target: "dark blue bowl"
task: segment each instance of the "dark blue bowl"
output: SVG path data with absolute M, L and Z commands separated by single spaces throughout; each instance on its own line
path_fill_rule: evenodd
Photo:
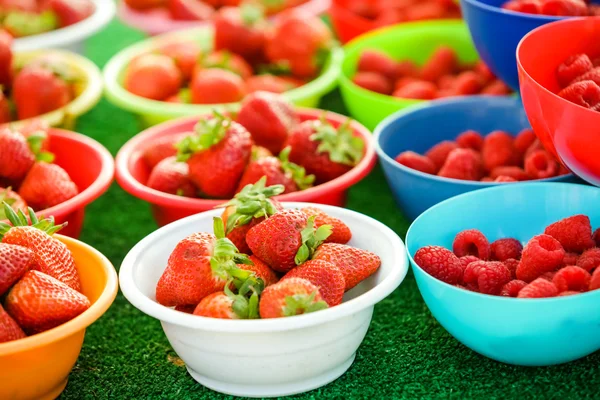
M 508 0 L 460 0 L 464 20 L 467 24 L 476 48 L 480 56 L 495 74 L 518 93 L 519 85 L 516 61 L 516 50 L 518 44 L 525 34 L 534 29 L 547 23 L 566 18 L 560 17 L 528 14 L 510 11 L 499 8 Z M 596 4 L 600 0 L 591 1 Z
M 410 107 L 392 115 L 380 123 L 374 131 L 375 148 L 396 201 L 406 217 L 413 220 L 423 212 L 438 203 L 454 196 L 478 189 L 502 185 L 513 185 L 521 183 L 501 183 L 469 181 L 446 178 L 423 173 L 401 165 L 393 159 L 400 153 L 409 150 L 422 154 L 436 144 L 444 140 L 455 140 L 459 133 L 472 129 L 485 135 L 495 130 L 502 130 L 515 135 L 530 126 L 520 100 L 514 97 L 510 98 L 490 96 L 470 96 L 424 103 L 426 105 Z M 567 182 L 575 180 L 572 174 L 535 181 L 536 182 Z

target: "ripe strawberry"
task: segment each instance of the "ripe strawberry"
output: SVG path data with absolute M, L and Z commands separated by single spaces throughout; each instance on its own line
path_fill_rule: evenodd
M 250 157 L 252 145 L 251 137 L 247 130 L 239 124 L 222 115 L 216 113 L 211 118 L 201 119 L 195 127 L 195 135 L 185 137 L 178 145 L 178 160 L 187 162 L 189 169 L 189 177 L 196 187 L 206 196 L 217 198 L 231 198 L 242 175 Z
M 320 260 L 309 260 L 287 272 L 282 278 L 281 281 L 295 277 L 305 279 L 317 286 L 324 301 L 331 307 L 341 304 L 345 289 L 345 284 L 344 275 L 338 267 L 326 261 Z
M 278 282 L 279 279 L 274 271 L 265 263 L 255 256 L 252 255 L 248 257 L 253 264 L 237 264 L 238 268 L 248 271 L 252 272 L 259 278 L 263 281 L 265 288 Z
M 313 260 L 322 260 L 327 261 L 337 266 L 341 270 L 344 275 L 346 286 L 346 291 L 351 289 L 376 272 L 381 264 L 381 259 L 375 254 L 369 251 L 352 247 L 347 245 L 334 243 L 325 243 L 318 247 L 313 257 Z
M 55 164 L 50 164 L 42 161 L 34 164 L 27 174 L 19 189 L 19 194 L 27 203 L 30 206 L 37 210 L 43 210 L 64 202 L 75 196 L 79 193 L 77 186 L 71 179 L 67 172 L 59 166 Z
M 246 242 L 246 236 L 248 231 L 254 226 L 283 209 L 279 202 L 271 198 L 282 193 L 284 189 L 282 185 L 277 185 L 265 187 L 266 179 L 264 176 L 254 184 L 250 184 L 245 187 L 231 200 L 223 205 L 225 208 L 221 218 L 225 221 L 227 229 L 227 236 L 242 253 L 249 253 L 250 250 Z
M 34 253 L 25 247 L 0 243 L 0 296 L 2 295 L 28 271 L 34 264 Z
M 181 73 L 184 80 L 187 80 L 191 79 L 195 66 L 202 52 L 198 44 L 189 41 L 187 42 L 180 42 L 170 43 L 160 47 L 159 52 L 171 58 Z
M 17 213 L 20 209 L 24 212 L 28 211 L 26 202 L 15 192 L 13 191 L 11 187 L 6 188 L 0 188 L 0 204 L 6 203 Z M 0 221 L 7 219 L 3 207 L 0 207 Z
M 69 26 L 84 20 L 93 14 L 95 10 L 94 4 L 88 0 L 47 0 L 46 5 L 55 13 L 58 18 L 60 27 L 64 27 Z
M 161 7 L 165 5 L 167 0 L 123 0 L 128 6 L 134 9 L 139 10 L 143 10 L 150 9 L 158 7 Z
M 176 20 L 185 20 L 192 21 L 196 20 L 201 21 L 209 20 L 212 16 L 214 12 L 213 8 L 200 0 L 166 0 L 171 17 Z
M 263 291 L 260 302 L 260 315 L 262 319 L 271 318 L 288 317 L 322 310 L 328 307 L 327 303 L 323 301 L 318 288 L 306 279 L 298 278 L 290 278 L 268 287 Z
M 390 80 L 396 80 L 398 77 L 398 64 L 395 60 L 385 53 L 377 50 L 371 50 L 367 49 L 361 53 L 358 61 L 357 68 L 358 72 L 371 72 L 380 74 Z
M 417 80 L 400 87 L 393 92 L 392 96 L 400 98 L 427 100 L 431 100 L 438 97 L 438 92 L 436 87 L 433 83 L 421 80 Z
M 211 294 L 203 298 L 192 313 L 199 316 L 224 319 L 239 319 L 240 317 L 234 312 L 233 307 L 234 298 L 229 296 L 224 291 L 220 291 Z
M 15 10 L 29 12 L 37 12 L 38 8 L 37 0 L 0 0 L 0 9 L 7 10 Z
M 210 104 L 233 103 L 238 102 L 243 99 L 246 94 L 246 90 L 243 79 L 234 73 L 224 69 L 218 68 L 209 68 L 205 69 L 201 69 L 194 73 L 190 86 L 193 104 Z
M 50 126 L 47 121 L 40 118 L 33 118 L 23 122 L 18 129 L 12 129 L 22 134 L 28 141 L 30 147 L 35 154 L 38 161 L 43 160 L 49 162 L 53 161 L 53 154 L 48 153 L 50 144 L 48 133 Z
M 421 70 L 421 78 L 427 81 L 434 82 L 444 75 L 455 73 L 454 72 L 458 65 L 458 59 L 456 53 L 452 48 L 445 46 L 440 46 L 435 50 Z
M 244 4 L 239 7 L 224 7 L 219 10 L 213 20 L 215 32 L 214 42 L 216 50 L 226 49 L 243 57 L 249 60 L 256 60 L 262 57 L 262 53 L 266 40 L 266 30 L 268 26 L 261 8 L 251 4 Z
M 251 161 L 255 161 L 266 157 L 272 157 L 273 155 L 269 150 L 264 147 L 255 145 L 253 145 L 252 148 L 251 157 Z
M 308 216 L 315 216 L 315 225 L 317 228 L 323 225 L 330 225 L 332 228 L 332 233 L 325 241 L 325 243 L 334 243 L 345 244 L 351 239 L 352 235 L 349 227 L 344 222 L 337 218 L 328 215 L 322 210 L 315 207 L 305 207 L 300 210 Z
M 281 63 L 287 65 L 294 76 L 301 77 L 311 77 L 316 75 L 326 60 L 333 42 L 332 34 L 326 24 L 318 18 L 298 9 L 291 9 L 279 15 L 270 34 L 268 35 L 265 50 L 268 59 L 273 63 Z
M 0 91 L 0 124 L 10 123 L 13 119 L 13 112 L 11 104 L 8 98 L 6 97 L 2 91 Z
M 126 90 L 138 96 L 154 100 L 164 100 L 168 97 L 176 94 L 180 89 L 182 82 L 182 75 L 173 59 L 166 55 L 149 53 L 139 56 L 130 63 L 126 71 L 124 81 L 124 86 Z
M 304 167 L 307 173 L 315 175 L 317 183 L 323 183 L 334 179 L 352 169 L 361 159 L 363 155 L 364 143 L 360 137 L 354 136 L 349 118 L 343 124 L 336 128 L 325 120 L 311 120 L 303 122 L 291 131 L 285 146 L 291 146 L 290 159 L 291 161 Z
M 13 181 L 21 181 L 35 162 L 35 155 L 31 150 L 26 140 L 21 134 L 12 131 L 8 128 L 0 128 L 0 177 Z
M 168 157 L 177 155 L 177 149 L 176 144 L 178 143 L 186 137 L 193 134 L 191 131 L 171 136 L 164 136 L 157 139 L 150 143 L 143 151 L 142 156 L 149 169 L 152 170 L 159 162 Z
M 12 80 L 12 51 L 11 49 L 13 38 L 9 33 L 4 30 L 0 30 L 0 85 L 6 88 L 10 87 Z
M 183 162 L 178 162 L 176 157 L 172 156 L 161 161 L 152 171 L 147 182 L 147 186 L 153 189 L 163 192 L 180 196 L 189 197 L 196 197 L 196 190 L 189 178 L 189 166 Z
M 69 321 L 84 312 L 91 306 L 87 297 L 58 280 L 39 271 L 30 270 L 13 287 L 8 293 L 5 304 L 6 310 L 26 333 L 33 334 L 43 332 Z
M 156 287 L 156 300 L 161 304 L 168 307 L 193 304 L 198 304 L 205 297 L 216 292 L 223 291 L 228 280 L 235 274 L 242 271 L 235 264 L 240 263 L 246 263 L 250 262 L 245 254 L 240 254 L 234 244 L 226 238 L 223 223 L 220 218 L 215 218 L 214 228 L 215 234 L 203 232 L 193 234 L 180 241 L 170 255 L 167 266 L 159 280 Z
M 244 80 L 250 78 L 253 74 L 252 66 L 243 58 L 238 55 L 225 50 L 218 51 L 214 51 L 203 56 L 199 63 L 194 70 L 194 75 L 203 69 L 216 68 L 226 70 L 240 76 Z
M 265 262 L 273 269 L 280 272 L 286 272 L 310 259 L 317 247 L 327 239 L 332 232 L 332 227 L 327 225 L 316 228 L 314 222 L 315 217 L 307 217 L 302 211 L 289 209 L 281 211 L 251 228 L 246 235 L 246 241 L 253 254 Z
M 266 92 L 257 92 L 250 95 L 244 99 L 236 120 L 250 132 L 254 141 L 257 145 L 265 147 L 275 154 L 281 151 L 290 131 L 299 123 L 299 119 L 292 104 L 282 96 Z
M 4 309 L 0 303 L 0 344 L 11 341 L 20 339 L 26 337 L 25 333 L 23 331 L 15 321 Z
M 246 79 L 245 82 L 247 93 L 263 92 L 278 93 L 283 93 L 301 86 L 305 83 L 301 81 L 297 81 L 283 77 L 269 74 L 253 75 Z
M 352 82 L 356 85 L 362 88 L 373 92 L 382 94 L 386 95 L 390 95 L 393 91 L 393 87 L 392 82 L 382 75 L 374 72 L 358 72 L 353 76 Z M 405 79 L 411 79 L 409 78 L 402 78 Z

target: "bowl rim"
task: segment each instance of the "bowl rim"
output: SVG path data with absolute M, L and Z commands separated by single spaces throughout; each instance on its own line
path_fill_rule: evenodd
M 393 292 L 403 282 L 408 270 L 408 261 L 404 244 L 398 235 L 384 224 L 366 215 L 344 208 L 304 202 L 286 202 L 282 204 L 286 208 L 297 208 L 313 206 L 320 208 L 327 212 L 334 209 L 344 214 L 352 215 L 377 229 L 384 236 L 391 242 L 396 244 L 393 248 L 393 253 L 386 257 L 391 262 L 398 263 L 382 281 L 373 288 L 354 298 L 337 306 L 313 313 L 284 318 L 249 320 L 229 320 L 198 316 L 180 312 L 161 305 L 143 294 L 134 281 L 133 272 L 133 267 L 139 254 L 152 243 L 165 235 L 175 234 L 180 227 L 194 221 L 218 216 L 223 210 L 211 210 L 187 217 L 162 227 L 147 236 L 136 244 L 125 257 L 120 267 L 119 276 L 120 287 L 124 295 L 131 304 L 144 313 L 159 320 L 163 323 L 169 323 L 188 328 L 214 332 L 247 333 L 281 332 L 314 326 L 335 320 L 361 311 L 368 307 L 373 306 Z
M 21 339 L 4 343 L 0 343 L 0 357 L 9 355 L 38 348 L 63 339 L 85 329 L 101 317 L 106 312 L 113 302 L 116 297 L 118 290 L 118 279 L 117 274 L 112 264 L 104 255 L 94 248 L 78 240 L 61 235 L 56 234 L 53 236 L 70 247 L 77 247 L 84 250 L 98 260 L 103 271 L 107 278 L 107 282 L 102 292 L 96 301 L 84 312 L 70 321 L 44 332 Z
M 212 109 L 220 109 L 233 110 L 240 107 L 240 102 L 232 103 L 208 104 L 181 104 L 147 99 L 129 92 L 121 85 L 118 78 L 125 67 L 133 58 L 165 44 L 184 41 L 189 41 L 195 37 L 205 37 L 213 35 L 214 29 L 211 25 L 198 27 L 166 33 L 145 39 L 123 49 L 113 56 L 105 66 L 102 73 L 107 99 L 119 107 L 135 113 L 145 115 L 149 114 L 163 117 L 174 118 L 202 113 Z M 343 49 L 339 46 L 335 46 L 331 51 L 327 62 L 318 76 L 302 86 L 283 93 L 288 100 L 295 103 L 331 90 L 336 86 L 344 53 Z
M 570 186 L 579 186 L 585 190 L 597 190 L 599 189 L 591 186 L 560 182 L 544 182 L 542 183 L 526 183 L 516 186 L 506 186 L 492 187 L 469 192 L 452 197 L 433 206 L 419 215 L 411 224 L 408 229 L 406 236 L 406 250 L 410 265 L 414 268 L 416 267 L 424 276 L 450 290 L 462 293 L 466 296 L 473 296 L 474 299 L 480 298 L 484 298 L 488 300 L 493 299 L 498 301 L 511 302 L 515 303 L 524 301 L 528 304 L 537 304 L 554 302 L 559 301 L 568 301 L 573 298 L 577 299 L 583 296 L 589 297 L 594 296 L 600 297 L 600 289 L 586 292 L 571 296 L 567 296 L 546 298 L 530 298 L 526 299 L 491 295 L 474 292 L 460 288 L 442 281 L 430 275 L 419 266 L 414 260 L 412 255 L 409 250 L 409 241 L 411 237 L 411 233 L 414 227 L 425 214 L 435 209 L 450 205 L 454 201 L 460 201 L 464 197 L 481 195 L 481 192 L 485 193 L 506 190 L 506 188 L 515 187 L 521 189 L 526 189 L 531 186 L 539 188 L 543 187 Z
M 484 3 L 479 0 L 459 0 L 463 2 L 470 4 L 471 6 L 486 10 L 487 11 L 516 17 L 526 19 L 537 20 L 541 22 L 549 22 L 566 19 L 570 19 L 574 17 L 562 16 L 555 16 L 536 14 L 531 14 L 525 13 L 509 10 L 494 6 Z
M 594 16 L 592 17 L 578 17 L 562 18 L 550 24 L 544 24 L 530 31 L 522 38 L 517 46 L 516 55 L 517 66 L 520 72 L 535 86 L 540 90 L 550 95 L 557 100 L 564 103 L 569 104 L 579 109 L 584 110 L 583 112 L 597 114 L 599 113 L 597 112 L 566 100 L 562 98 L 542 85 L 535 79 L 532 77 L 523 65 L 521 61 L 521 49 L 523 45 L 531 36 L 536 35 L 542 31 L 549 29 L 560 24 L 577 24 L 585 22 L 585 21 L 594 20 L 598 21 L 600 27 L 600 16 Z
M 74 68 L 80 71 L 85 77 L 85 86 L 82 92 L 68 104 L 60 108 L 33 118 L 12 121 L 7 124 L 14 127 L 19 127 L 35 119 L 40 119 L 46 121 L 49 125 L 56 126 L 61 125 L 73 117 L 79 117 L 94 107 L 96 103 L 100 100 L 103 91 L 102 78 L 100 70 L 95 64 L 88 59 L 71 51 L 58 49 L 51 49 L 47 50 L 35 50 L 16 52 L 15 57 L 17 60 L 22 57 L 29 58 L 48 54 L 56 56 Z
M 75 24 L 48 32 L 31 36 L 15 39 L 13 50 L 20 51 L 26 51 L 67 46 L 78 42 L 82 42 L 87 38 L 97 32 L 110 22 L 116 11 L 116 6 L 114 1 L 100 0 L 90 0 L 94 3 L 95 9 L 92 15 L 85 19 Z
M 207 207 L 213 208 L 225 203 L 229 199 L 199 199 L 183 197 L 161 192 L 150 188 L 134 178 L 128 166 L 130 158 L 140 145 L 146 141 L 148 137 L 152 137 L 162 131 L 198 120 L 203 115 L 180 118 L 153 126 L 139 133 L 122 146 L 116 157 L 116 180 L 123 189 L 132 195 L 156 205 L 194 210 Z M 352 120 L 351 126 L 365 141 L 365 153 L 360 162 L 348 172 L 332 180 L 305 190 L 276 196 L 279 201 L 308 201 L 312 198 L 336 190 L 344 189 L 363 179 L 374 167 L 376 163 L 376 156 L 372 138 L 370 131 L 356 120 Z M 296 111 L 299 115 L 314 119 L 318 119 L 323 114 L 328 121 L 340 123 L 349 118 L 331 111 L 317 109 L 296 107 Z
M 492 101 L 509 105 L 518 103 L 521 99 L 508 96 L 475 95 L 477 96 L 459 96 L 447 99 L 442 99 L 433 101 L 404 108 L 386 117 L 375 129 L 373 133 L 374 146 L 379 159 L 399 169 L 405 173 L 424 179 L 436 182 L 457 184 L 475 188 L 484 188 L 502 186 L 508 184 L 507 182 L 487 182 L 462 180 L 458 179 L 442 177 L 422 172 L 405 166 L 397 162 L 383 150 L 380 143 L 381 137 L 391 124 L 398 120 L 428 108 L 443 108 L 456 103 L 464 103 L 466 104 L 483 100 Z M 508 182 L 514 184 L 553 182 L 572 178 L 576 175 L 572 173 L 563 175 L 547 178 L 521 182 Z

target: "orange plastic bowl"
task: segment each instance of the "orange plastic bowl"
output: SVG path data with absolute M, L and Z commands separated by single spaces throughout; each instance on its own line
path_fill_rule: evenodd
M 68 222 L 67 226 L 60 232 L 65 235 L 77 238 L 81 231 L 85 213 L 85 207 L 105 192 L 113 180 L 114 174 L 114 161 L 110 153 L 98 142 L 86 136 L 73 132 L 55 128 L 50 128 L 49 133 L 50 150 L 55 156 L 55 163 L 66 170 L 79 189 L 79 194 L 69 200 L 50 208 L 38 211 L 37 215 L 46 217 L 53 216 L 58 224 Z
M 185 117 L 161 124 L 148 129 L 135 136 L 122 147 L 116 158 L 116 179 L 123 189 L 134 196 L 151 203 L 153 215 L 157 222 L 161 226 L 182 218 L 215 208 L 228 200 L 221 199 L 194 199 L 169 194 L 152 189 L 145 185 L 151 171 L 146 165 L 142 157 L 143 151 L 155 140 L 161 137 L 177 135 L 182 132 L 191 131 L 197 122 L 199 117 Z M 365 153 L 362 160 L 351 170 L 338 178 L 306 190 L 285 194 L 277 197 L 279 201 L 287 201 L 310 202 L 339 206 L 343 206 L 345 202 L 347 189 L 361 180 L 373 169 L 376 159 L 370 131 L 355 121 L 351 125 L 355 133 L 364 139 L 365 145 Z M 301 121 L 319 119 L 322 115 L 336 127 L 345 121 L 346 117 L 335 113 L 316 109 L 299 108 L 297 111 Z
M 585 53 L 593 57 L 600 57 L 600 17 L 587 17 L 562 20 L 541 26 L 524 36 L 517 49 L 517 60 L 521 94 L 525 110 L 533 128 L 547 149 L 551 150 L 564 164 L 578 176 L 595 185 L 600 186 L 600 158 L 597 153 L 600 140 L 600 114 L 565 100 L 557 95 L 560 89 L 555 75 L 557 67 L 569 56 L 578 53 Z
M 19 340 L 0 344 L 0 399 L 29 400 L 39 400 L 54 399 L 59 396 L 67 384 L 69 374 L 76 362 L 82 347 L 86 328 L 102 316 L 114 301 L 118 290 L 117 275 L 110 261 L 95 249 L 79 241 L 60 235 L 55 236 L 65 244 L 73 254 L 81 280 L 83 291 L 93 305 L 88 310 L 71 321 L 45 332 Z

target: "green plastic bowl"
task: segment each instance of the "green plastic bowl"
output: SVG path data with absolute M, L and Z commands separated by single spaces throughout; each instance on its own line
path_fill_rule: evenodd
M 233 103 L 210 105 L 186 104 L 175 104 L 147 99 L 128 92 L 122 85 L 125 69 L 132 59 L 139 55 L 153 50 L 168 43 L 187 41 L 196 41 L 203 49 L 208 50 L 212 47 L 214 30 L 211 26 L 183 30 L 153 37 L 126 48 L 114 56 L 108 63 L 103 71 L 105 86 L 105 93 L 109 101 L 119 107 L 139 115 L 146 126 L 151 126 L 168 120 L 185 116 L 201 115 L 216 109 L 220 111 L 236 111 L 239 107 L 239 103 Z M 317 78 L 299 88 L 288 91 L 284 94 L 290 101 L 298 106 L 316 108 L 321 97 L 336 87 L 343 55 L 342 47 L 334 48 L 321 73 Z
M 407 59 L 413 61 L 422 66 L 439 45 L 449 46 L 456 51 L 461 62 L 466 63 L 473 63 L 479 58 L 472 42 L 466 25 L 460 20 L 437 20 L 424 22 L 406 23 L 373 31 L 355 38 L 344 47 L 345 55 L 342 65 L 342 72 L 340 76 L 340 89 L 345 104 L 353 117 L 372 131 L 384 118 L 403 108 L 426 102 L 422 100 L 403 99 L 372 92 L 355 85 L 352 81 L 360 54 L 367 49 L 373 49 L 382 50 L 398 60 Z

